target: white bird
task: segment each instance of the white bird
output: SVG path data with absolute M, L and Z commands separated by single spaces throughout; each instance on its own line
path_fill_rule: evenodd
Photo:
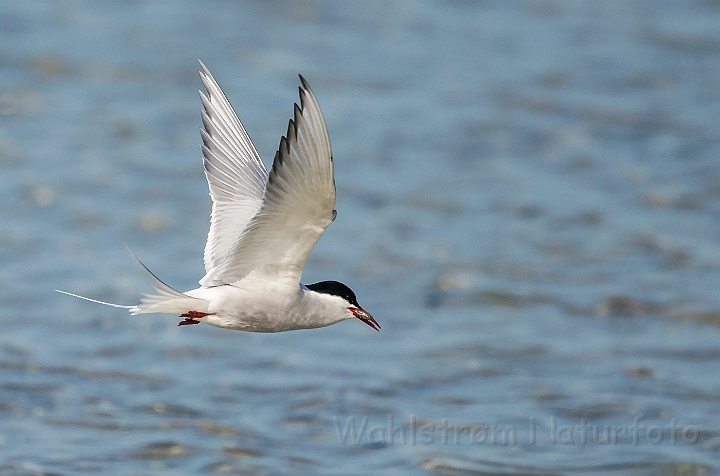
M 203 104 L 201 133 L 205 172 L 212 200 L 211 222 L 204 254 L 205 274 L 198 288 L 182 293 L 165 284 L 132 255 L 151 277 L 152 294 L 145 294 L 138 305 L 128 306 L 104 302 L 63 291 L 59 292 L 100 304 L 128 309 L 131 314 L 158 313 L 178 314 L 184 319 L 179 325 L 204 323 L 223 328 L 255 332 L 275 332 L 322 327 L 356 317 L 377 331 L 380 327 L 373 317 L 360 306 L 353 291 L 341 282 L 327 281 L 306 285 L 300 283 L 301 274 L 309 254 L 325 230 L 336 218 L 335 202 L 336 196 L 333 159 L 327 128 L 317 100 L 305 79 L 300 75 L 300 106 L 294 105 L 294 119 L 290 120 L 286 136 L 282 137 L 269 174 L 249 137 L 223 92 L 204 64 L 200 76 L 208 94 L 199 93 Z

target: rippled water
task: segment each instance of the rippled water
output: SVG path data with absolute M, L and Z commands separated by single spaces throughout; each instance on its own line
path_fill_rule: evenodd
M 0 252 L 0 474 L 478 474 L 720 474 L 720 226 L 720 6 L 712 1 L 684 2 L 130 2 L 5 2 L 0 7 Z M 203 275 L 202 256 L 210 206 L 200 158 L 197 58 L 203 59 L 223 87 L 263 157 L 270 161 L 297 98 L 297 72 L 308 78 L 325 111 L 335 152 L 339 216 L 316 247 L 305 271 L 305 282 L 334 279 L 348 283 L 384 328 L 379 334 L 356 322 L 276 335 L 255 335 L 202 326 L 178 327 L 174 316 L 135 316 L 53 293 L 56 287 L 114 302 L 133 303 L 144 290 L 144 276 L 124 250 L 124 242 L 162 279 L 185 291 Z

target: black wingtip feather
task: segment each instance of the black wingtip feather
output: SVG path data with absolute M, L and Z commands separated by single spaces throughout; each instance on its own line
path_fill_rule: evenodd
M 288 126 L 287 133 L 285 137 L 286 141 L 285 142 L 287 152 L 290 153 L 290 142 L 291 138 L 297 139 L 297 127 L 296 123 L 298 116 L 296 115 L 294 121 L 293 119 L 289 120 Z M 294 106 L 297 108 L 297 105 Z
M 266 188 L 266 192 L 270 184 L 274 184 L 276 180 L 275 176 L 278 172 L 278 168 L 283 159 L 280 150 L 277 150 L 274 158 L 271 172 L 268 177 L 268 187 Z M 282 146 L 282 141 L 284 138 L 283 136 L 281 139 L 281 148 Z
M 305 79 L 301 74 L 298 74 L 299 78 L 304 88 L 311 91 L 310 87 L 308 83 Z
M 280 152 L 284 150 L 289 154 L 289 147 L 288 140 L 285 136 L 281 136 L 280 146 L 276 154 L 276 159 L 273 164 L 273 169 L 275 169 L 275 163 L 282 165 L 284 161 L 284 155 Z
M 308 94 L 306 90 L 302 88 L 299 88 L 300 105 L 300 109 L 302 112 L 305 108 L 305 106 L 307 99 L 307 94 Z

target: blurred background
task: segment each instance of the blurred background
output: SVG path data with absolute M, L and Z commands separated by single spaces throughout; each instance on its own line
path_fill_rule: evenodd
M 720 3 L 713 1 L 455 1 L 323 2 L 77 1 L 2 2 L 0 15 L 0 474 L 526 474 L 720 474 L 720 227 Z M 335 154 L 338 218 L 318 243 L 305 270 L 304 282 L 336 279 L 350 285 L 383 328 L 379 334 L 355 321 L 316 330 L 260 336 L 203 326 L 177 327 L 178 318 L 165 315 L 136 316 L 54 293 L 58 289 L 131 305 L 148 289 L 124 242 L 162 279 L 179 290 L 193 289 L 204 273 L 202 255 L 211 211 L 199 145 L 198 58 L 208 66 L 238 113 L 268 167 L 291 115 L 300 73 L 308 79 L 323 108 Z

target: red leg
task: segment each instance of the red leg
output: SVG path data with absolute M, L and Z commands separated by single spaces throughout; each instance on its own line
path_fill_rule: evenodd
M 189 312 L 180 315 L 180 317 L 193 318 L 202 318 L 207 316 L 211 314 L 212 313 L 207 313 L 196 311 L 187 311 Z

